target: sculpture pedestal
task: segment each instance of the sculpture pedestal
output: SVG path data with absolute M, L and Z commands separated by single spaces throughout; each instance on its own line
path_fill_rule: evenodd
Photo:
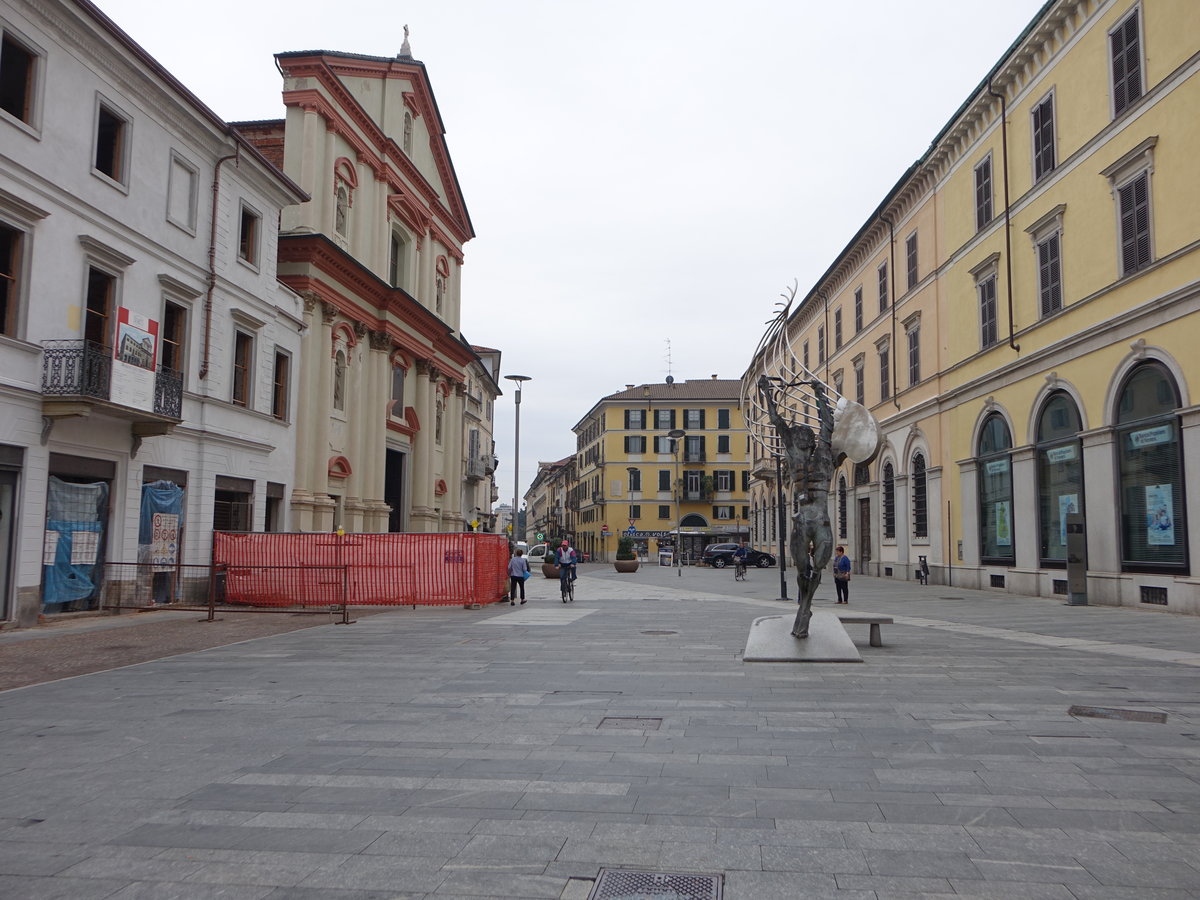
M 836 663 L 862 663 L 862 658 L 835 613 L 824 611 L 814 611 L 809 626 L 809 637 L 799 640 L 791 635 L 795 614 L 794 609 L 788 614 L 756 618 L 752 624 L 743 655 L 743 662 Z

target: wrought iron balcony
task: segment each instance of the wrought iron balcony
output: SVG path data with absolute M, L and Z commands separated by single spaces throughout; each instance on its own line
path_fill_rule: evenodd
M 706 453 L 698 450 L 693 450 L 691 451 L 685 451 L 683 458 L 683 462 L 706 462 Z
M 51 340 L 43 343 L 42 394 L 47 398 L 62 400 L 90 400 L 111 402 L 113 361 L 111 349 L 91 341 L 79 340 Z M 183 382 L 181 372 L 160 367 L 154 377 L 154 397 L 152 413 L 156 416 L 177 420 L 181 419 Z
M 483 478 L 488 473 L 487 468 L 487 460 L 482 457 L 468 458 L 466 468 L 466 477 L 468 480 L 477 481 Z

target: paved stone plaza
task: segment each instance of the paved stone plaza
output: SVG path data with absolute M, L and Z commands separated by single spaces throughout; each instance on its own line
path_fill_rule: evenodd
M 742 585 L 728 571 L 643 569 L 623 577 L 597 564 L 584 569 L 574 605 L 559 602 L 556 582 L 533 578 L 526 607 L 407 609 L 0 693 L 0 898 L 172 898 L 363 900 L 367 898 L 587 898 L 601 868 L 722 875 L 725 899 L 824 897 L 1165 898 L 1200 896 L 1200 619 L 865 578 L 852 581 L 850 611 L 892 615 L 880 648 L 869 647 L 867 625 L 846 626 L 862 664 L 743 663 L 740 658 L 753 619 L 783 612 L 776 570 L 754 570 Z M 822 585 L 815 608 L 834 611 L 831 585 Z

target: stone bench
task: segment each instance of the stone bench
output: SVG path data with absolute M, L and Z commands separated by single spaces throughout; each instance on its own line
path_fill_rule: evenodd
M 839 621 L 844 624 L 866 624 L 870 625 L 869 638 L 870 646 L 875 647 L 882 646 L 880 625 L 885 624 L 893 624 L 893 618 L 889 616 L 873 615 L 838 614 Z

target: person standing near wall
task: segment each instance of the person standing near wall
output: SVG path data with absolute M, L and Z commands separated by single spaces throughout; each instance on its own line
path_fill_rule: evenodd
M 851 575 L 852 564 L 850 559 L 845 553 L 844 547 L 839 545 L 835 548 L 834 571 L 834 578 L 838 604 L 848 604 L 848 586 Z
M 510 583 L 510 606 L 515 604 L 517 591 L 519 587 L 522 606 L 526 603 L 525 590 L 525 581 L 530 573 L 528 562 L 524 557 L 522 549 L 518 548 L 508 564 L 508 572 Z

